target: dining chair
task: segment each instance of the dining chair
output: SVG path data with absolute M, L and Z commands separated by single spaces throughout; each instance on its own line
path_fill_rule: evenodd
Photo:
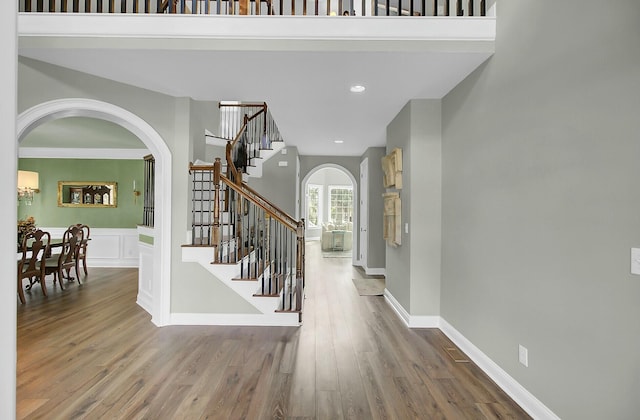
M 76 273 L 78 273 L 79 265 L 81 261 L 82 263 L 83 269 L 85 276 L 88 274 L 86 258 L 87 254 L 87 248 L 90 235 L 90 228 L 88 225 L 79 223 L 75 225 L 69 226 L 71 227 L 76 226 L 82 229 L 84 235 L 82 240 L 78 248 L 78 254 L 76 258 L 77 265 L 76 268 Z
M 47 296 L 45 277 L 45 265 L 43 264 L 51 239 L 49 232 L 44 231 L 37 229 L 26 233 L 22 239 L 21 248 L 21 256 L 17 263 L 17 290 L 21 303 L 24 304 L 25 300 L 23 285 L 23 280 L 28 278 L 29 284 L 26 289 L 30 290 L 35 283 L 39 281 L 44 296 Z
M 54 285 L 57 280 L 62 290 L 64 290 L 63 279 L 74 280 L 70 273 L 73 267 L 76 271 L 76 280 L 81 284 L 78 271 L 77 257 L 80 244 L 84 236 L 83 230 L 79 227 L 74 225 L 70 227 L 64 232 L 62 244 L 59 253 L 53 253 L 45 259 L 45 275 L 54 274 Z M 66 277 L 64 274 L 66 271 Z

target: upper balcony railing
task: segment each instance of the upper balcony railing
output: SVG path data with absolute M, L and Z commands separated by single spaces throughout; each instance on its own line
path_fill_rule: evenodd
M 488 3 L 492 4 L 496 1 L 476 0 L 19 0 L 19 11 L 24 12 L 63 13 L 81 13 L 180 14 L 235 15 L 344 16 L 487 16 Z

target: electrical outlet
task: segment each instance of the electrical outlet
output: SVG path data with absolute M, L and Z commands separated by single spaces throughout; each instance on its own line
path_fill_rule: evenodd
M 519 362 L 525 366 L 526 367 L 528 367 L 528 349 L 521 345 L 519 345 Z

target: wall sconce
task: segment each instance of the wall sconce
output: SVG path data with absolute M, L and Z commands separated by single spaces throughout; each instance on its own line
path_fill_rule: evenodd
M 136 189 L 136 181 L 134 178 L 133 183 L 133 188 L 134 200 L 134 204 L 137 204 L 137 196 L 138 198 L 141 194 L 141 192 Z
M 31 205 L 33 200 L 33 195 L 35 192 L 39 192 L 39 176 L 38 172 L 18 170 L 18 179 L 17 188 L 18 200 L 23 202 L 27 205 Z

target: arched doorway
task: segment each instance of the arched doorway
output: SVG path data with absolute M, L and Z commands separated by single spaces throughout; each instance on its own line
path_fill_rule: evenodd
M 32 130 L 45 122 L 61 118 L 76 116 L 100 119 L 112 122 L 121 126 L 137 136 L 151 152 L 155 158 L 155 213 L 153 263 L 153 278 L 155 283 L 153 289 L 153 300 L 151 313 L 154 324 L 161 326 L 168 324 L 170 312 L 170 253 L 171 235 L 170 231 L 171 219 L 171 154 L 166 144 L 156 130 L 138 116 L 122 108 L 112 104 L 91 99 L 77 98 L 70 98 L 51 101 L 37 105 L 21 113 L 17 120 L 17 139 L 18 143 Z
M 357 253 L 357 182 L 353 175 L 346 169 L 339 165 L 330 163 L 317 166 L 307 173 L 301 184 L 303 198 L 302 209 L 306 224 L 305 230 L 307 239 L 320 241 L 322 250 L 328 252 L 337 251 L 344 252 L 347 247 L 353 261 Z M 346 196 L 350 197 L 348 209 L 344 205 L 344 200 Z

